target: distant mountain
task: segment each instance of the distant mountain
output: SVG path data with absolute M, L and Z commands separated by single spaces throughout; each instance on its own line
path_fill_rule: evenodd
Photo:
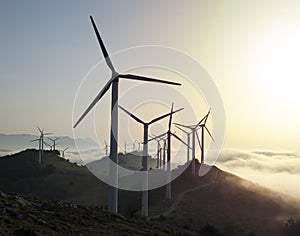
M 280 229 L 284 222 L 290 218 L 299 219 L 299 202 L 287 196 L 282 195 L 214 167 L 203 177 L 191 176 L 191 169 L 189 166 L 179 177 L 172 182 L 172 200 L 166 200 L 166 187 L 149 191 L 149 212 L 154 222 L 170 224 L 193 231 L 202 232 L 204 226 L 212 227 L 231 236 L 256 235 L 280 235 Z M 54 199 L 77 204 L 107 206 L 108 186 L 98 179 L 84 166 L 77 166 L 60 157 L 57 152 L 46 151 L 40 167 L 38 163 L 38 150 L 27 150 L 13 155 L 0 158 L 0 190 L 7 192 L 13 192 L 24 195 L 37 196 L 45 200 Z M 119 190 L 119 209 L 121 213 L 129 217 L 139 215 L 141 204 L 141 192 Z M 122 162 L 133 160 L 131 154 L 121 157 Z M 134 168 L 140 166 L 140 159 L 136 158 L 138 162 L 130 165 Z M 197 161 L 196 168 L 201 167 Z M 128 162 L 121 165 L 129 166 Z
M 3 155 L 9 154 L 29 148 L 38 148 L 38 142 L 31 142 L 31 141 L 39 138 L 39 135 L 23 134 L 0 134 L 0 156 Z M 77 142 L 81 147 L 86 148 L 96 147 L 98 145 L 94 141 L 89 138 L 81 138 L 75 139 L 75 140 L 67 136 L 62 136 L 64 137 L 60 137 L 57 141 L 57 150 L 61 150 L 69 146 L 71 150 L 72 149 L 75 150 L 76 149 L 75 142 Z M 48 144 L 52 145 L 52 142 L 46 137 L 58 137 L 56 136 L 50 136 L 52 135 L 45 137 L 45 142 L 50 143 Z M 47 145 L 44 149 L 48 149 Z

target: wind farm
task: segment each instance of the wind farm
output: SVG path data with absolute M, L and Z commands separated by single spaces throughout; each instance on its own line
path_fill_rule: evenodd
M 187 4 L 180 1 L 147 3 L 134 0 L 126 2 L 109 1 L 60 3 L 52 2 L 28 2 L 22 5 L 5 0 L 0 7 L 1 40 L 0 47 L 1 108 L 0 145 L 0 235 L 136 235 L 263 236 L 300 236 L 300 221 L 300 162 L 298 121 L 299 117 L 298 72 L 299 50 L 300 3 L 293 2 L 275 3 L 270 1 L 234 2 L 216 5 L 212 2 L 194 1 Z

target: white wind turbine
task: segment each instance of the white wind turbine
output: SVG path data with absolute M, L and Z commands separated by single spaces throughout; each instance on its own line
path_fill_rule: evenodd
M 118 171 L 117 167 L 118 161 L 118 122 L 118 97 L 119 79 L 123 79 L 141 81 L 161 83 L 175 85 L 181 85 L 181 84 L 173 82 L 131 74 L 120 74 L 116 71 L 114 67 L 100 35 L 92 16 L 89 17 L 91 21 L 98 40 L 99 44 L 107 65 L 110 69 L 112 73 L 111 77 L 108 81 L 78 120 L 73 127 L 74 128 L 80 123 L 89 112 L 97 103 L 109 89 L 112 85 L 111 102 L 111 122 L 110 145 L 110 155 L 109 157 L 111 160 L 109 168 L 109 177 L 110 183 L 109 185 L 108 210 L 113 213 L 118 213 Z
M 167 133 L 167 140 L 166 138 L 167 144 L 167 180 L 166 193 L 166 197 L 167 199 L 171 199 L 171 139 L 172 135 L 174 137 L 182 143 L 187 146 L 188 146 L 185 142 L 174 133 L 172 133 L 171 128 L 172 121 L 173 107 L 173 103 L 171 109 L 171 114 L 169 120 L 169 124 L 167 132 L 160 135 L 156 136 L 156 138 L 164 137 Z M 164 142 L 164 150 L 165 148 L 166 142 L 165 144 Z
M 31 141 L 31 142 L 38 141 L 39 141 L 39 163 L 41 166 L 42 157 L 44 149 L 44 137 L 45 135 L 49 135 L 53 133 L 44 133 L 44 129 L 39 129 L 41 128 L 37 127 L 40 132 L 40 137 L 37 139 Z
M 210 113 L 210 111 L 209 111 L 204 120 L 202 124 L 198 125 L 201 127 L 201 146 L 200 143 L 199 143 L 201 150 L 201 165 L 204 164 L 204 147 L 205 149 L 204 144 L 204 135 L 205 129 L 209 135 L 214 142 L 214 139 L 211 134 L 207 127 L 206 126 L 206 122 Z M 199 139 L 197 140 L 199 141 Z
M 109 147 L 106 141 L 107 140 L 104 140 L 105 146 L 104 148 L 106 156 L 108 156 L 108 151 Z
M 190 158 L 190 148 L 191 150 L 190 143 L 190 136 L 193 132 L 191 131 L 189 132 L 181 128 L 177 125 L 176 124 L 176 128 L 177 128 L 183 132 L 187 135 L 187 162 L 189 162 Z
M 52 148 L 53 146 L 53 151 L 57 150 L 56 149 L 57 142 L 56 144 L 56 141 L 61 137 L 53 138 L 48 137 L 48 139 L 52 141 L 53 143 Z
M 203 117 L 197 124 L 193 125 L 185 125 L 177 123 L 174 123 L 175 125 L 183 127 L 191 130 L 192 134 L 192 175 L 195 175 L 195 160 L 196 154 L 195 150 L 196 138 L 197 137 L 200 147 L 201 149 L 201 146 L 199 138 L 197 131 L 199 128 L 201 124 L 208 116 L 210 112 L 210 109 L 206 116 Z
M 124 108 L 120 106 L 119 106 L 121 109 L 136 121 L 142 124 L 144 129 L 143 148 L 143 154 L 142 163 L 143 171 L 148 171 L 148 134 L 149 126 L 154 123 L 173 114 L 182 110 L 184 109 L 182 108 L 175 111 L 172 110 L 171 112 L 153 119 L 149 122 L 145 122 L 143 121 L 139 118 L 128 111 Z M 144 190 L 142 193 L 142 216 L 148 216 L 148 190 Z M 147 189 L 148 183 L 148 177 L 149 176 L 145 175 L 145 180 L 144 178 L 143 183 L 146 189 Z
M 147 141 L 150 142 L 153 140 L 155 140 L 157 143 L 157 155 L 156 153 L 157 161 L 157 168 L 160 168 L 161 166 L 162 148 L 160 142 L 165 139 L 164 138 L 167 134 L 167 132 L 165 133 L 158 136 L 160 137 L 152 135 L 149 137 L 152 138 Z
M 64 159 L 65 155 L 65 152 L 68 148 L 69 150 L 69 147 L 67 147 L 60 152 L 62 152 L 62 156 Z

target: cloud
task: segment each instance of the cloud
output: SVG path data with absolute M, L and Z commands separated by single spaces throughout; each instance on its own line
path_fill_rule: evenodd
M 300 151 L 290 152 L 257 151 L 245 151 L 229 149 L 222 152 L 217 162 L 217 166 L 225 170 L 273 189 L 293 196 L 300 199 Z

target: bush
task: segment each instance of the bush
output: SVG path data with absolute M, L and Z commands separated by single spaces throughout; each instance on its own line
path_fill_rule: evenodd
M 281 231 L 281 235 L 284 236 L 299 236 L 300 234 L 300 220 L 296 221 L 292 220 L 294 219 L 289 219 L 285 224 Z

